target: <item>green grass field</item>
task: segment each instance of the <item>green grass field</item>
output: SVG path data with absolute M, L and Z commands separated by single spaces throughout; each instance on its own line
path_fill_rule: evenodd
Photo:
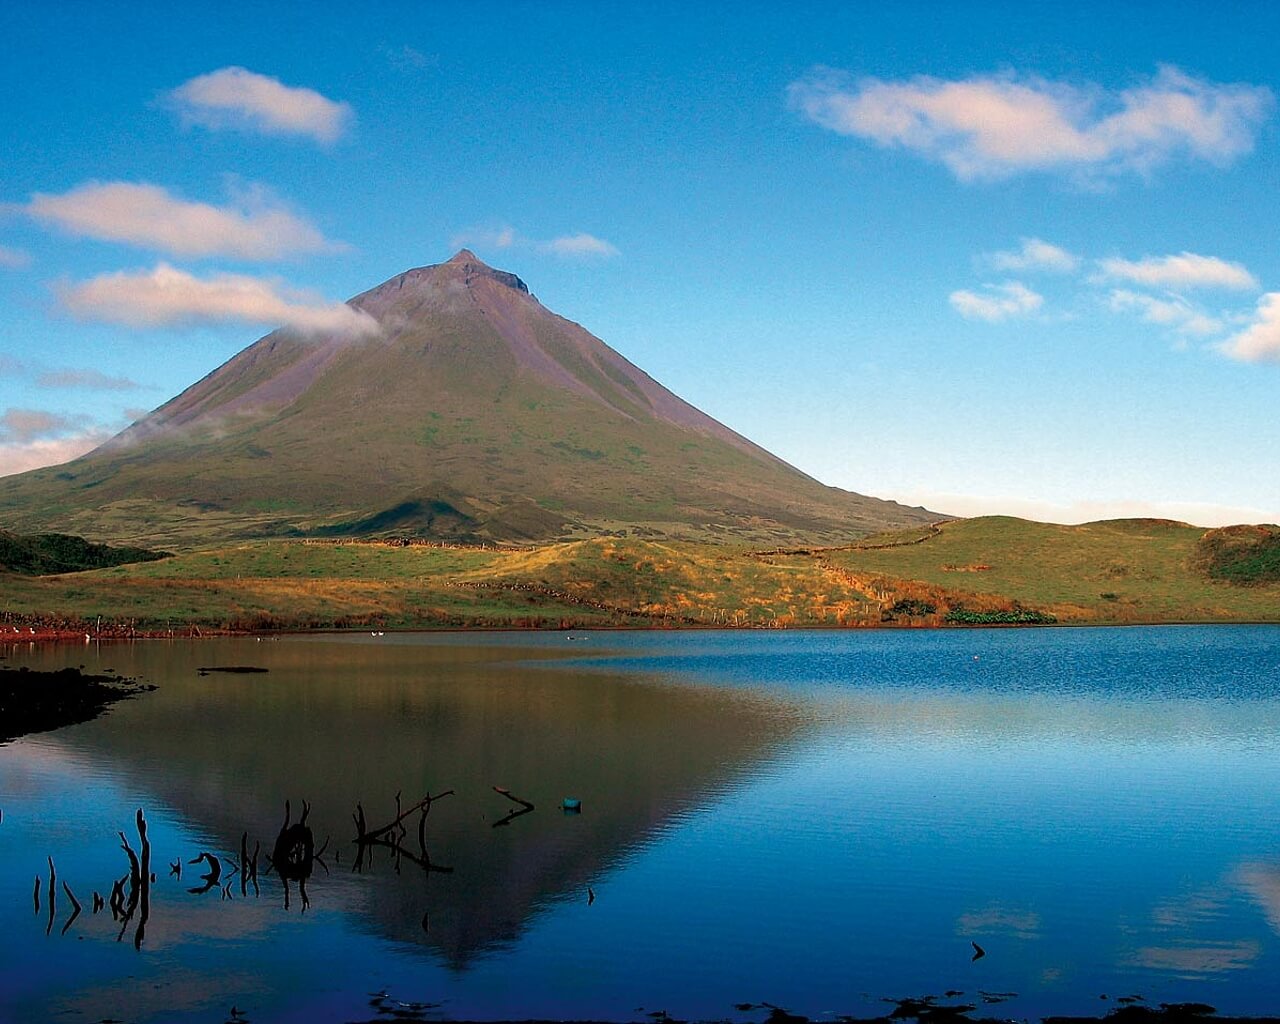
M 1280 581 L 1267 576 L 1275 534 L 1266 530 L 1243 536 L 1147 519 L 1068 527 L 991 516 L 873 537 L 846 549 L 764 552 L 705 544 L 602 538 L 525 548 L 403 547 L 367 542 L 256 541 L 187 551 L 169 559 L 57 576 L 0 579 L 0 613 L 129 622 L 150 630 L 191 625 L 240 629 L 358 627 L 778 626 L 936 625 L 959 621 L 1056 621 L 1062 623 L 1280 621 Z

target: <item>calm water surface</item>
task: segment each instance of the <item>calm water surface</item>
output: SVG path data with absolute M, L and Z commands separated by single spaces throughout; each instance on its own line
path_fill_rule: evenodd
M 1226 1014 L 1280 1009 L 1280 628 L 1177 628 L 762 633 L 340 636 L 4 650 L 11 665 L 109 667 L 157 684 L 155 692 L 116 705 L 100 720 L 0 745 L 0 1021 L 225 1021 L 233 1004 L 258 1023 L 372 1019 L 371 992 L 457 1018 L 637 1018 L 662 1008 L 682 1017 L 760 1020 L 734 1004 L 767 1001 L 813 1017 L 884 1012 L 883 998 L 961 991 L 986 1014 L 1104 1013 L 1121 996 L 1210 1003 Z M 288 801 L 311 803 L 309 825 L 330 848 L 302 898 L 265 873 L 245 898 L 230 871 L 244 832 L 270 850 Z M 141 806 L 148 814 L 157 877 L 144 943 L 89 905 L 129 868 L 118 837 Z M 352 812 L 360 801 L 371 823 L 393 819 L 397 791 L 406 802 L 449 788 L 457 792 L 433 806 L 425 838 L 434 872 L 383 851 L 355 873 Z M 31 888 L 50 855 L 86 910 L 64 933 L 69 902 L 35 913 Z M 201 851 L 218 855 L 233 886 L 199 893 Z M 515 806 L 490 788 L 497 784 L 536 804 L 536 810 L 494 828 Z M 267 674 L 200 676 L 198 668 L 261 665 Z M 583 801 L 578 816 L 558 810 L 567 796 Z M 981 994 L 1017 994 L 988 1006 Z

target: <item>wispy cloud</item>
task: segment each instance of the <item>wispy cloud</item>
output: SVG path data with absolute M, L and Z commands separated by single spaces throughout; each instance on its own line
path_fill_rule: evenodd
M 1100 275 L 1105 279 L 1126 281 L 1150 287 L 1173 288 L 1215 288 L 1241 290 L 1258 289 L 1258 280 L 1241 264 L 1184 251 L 1179 254 L 1156 257 L 1150 256 L 1134 261 L 1114 257 L 1098 260 Z
M 30 261 L 30 255 L 22 250 L 6 246 L 0 244 L 0 268 L 11 269 L 20 269 L 29 265 Z
M 287 209 L 266 190 L 255 186 L 238 190 L 231 204 L 220 206 L 180 199 L 158 185 L 124 182 L 89 182 L 62 194 L 35 194 L 22 210 L 38 221 L 78 236 L 123 243 L 187 257 L 223 256 L 255 260 L 273 260 L 296 254 L 336 250 L 343 246 L 326 240 L 317 228 Z
M 184 124 L 216 129 L 238 129 L 269 135 L 293 135 L 310 137 L 322 143 L 332 143 L 342 136 L 354 118 L 349 103 L 331 100 L 313 89 L 285 85 L 280 80 L 233 65 L 192 78 L 166 95 L 165 100 L 177 110 Z
M 22 442 L 8 442 L 0 440 L 0 477 L 68 462 L 96 448 L 112 436 L 109 431 L 96 429 L 60 438 L 48 438 Z
M 989 322 L 998 322 L 1033 313 L 1039 309 L 1044 297 L 1015 280 L 997 284 L 984 285 L 984 291 L 980 293 L 968 290 L 957 290 L 950 294 L 949 301 L 953 308 L 966 318 L 983 320 Z
M 141 389 L 141 385 L 129 378 L 110 376 L 92 368 L 82 369 L 60 369 L 41 372 L 36 378 L 37 386 L 48 389 L 75 389 L 109 391 L 129 391 Z
M 0 441 L 13 442 L 28 442 L 36 439 L 52 437 L 82 428 L 84 424 L 83 418 L 68 417 L 47 411 L 23 408 L 9 407 L 0 416 Z
M 399 46 L 383 45 L 379 50 L 386 58 L 389 64 L 398 71 L 405 72 L 421 72 L 439 65 L 439 57 L 433 54 L 426 54 L 405 43 Z
M 489 249 L 507 249 L 516 244 L 519 238 L 515 229 L 508 225 L 473 227 L 464 229 L 451 236 L 450 243 L 451 248 L 473 247 Z
M 986 260 L 994 269 L 1009 272 L 1044 271 L 1069 274 L 1078 268 L 1080 261 L 1078 257 L 1062 248 L 1033 237 L 1023 238 L 1017 250 L 996 252 L 989 255 Z
M 1231 358 L 1246 362 L 1269 362 L 1280 363 L 1280 292 L 1269 292 L 1260 297 L 1251 323 L 1242 330 L 1229 338 L 1220 346 L 1220 350 Z
M 1110 294 L 1108 304 L 1111 310 L 1117 312 L 1135 312 L 1146 322 L 1164 326 L 1184 335 L 1207 336 L 1219 333 L 1225 328 L 1221 320 L 1208 315 L 1181 296 L 1170 293 L 1161 298 L 1124 289 L 1115 289 Z
M 620 255 L 619 249 L 611 243 L 594 235 L 583 233 L 570 234 L 544 240 L 528 238 L 509 225 L 502 224 L 496 226 L 476 227 L 465 229 L 451 237 L 452 248 L 467 246 L 494 250 L 517 249 L 527 249 L 564 258 L 606 258 Z
M 139 328 L 181 327 L 220 322 L 241 322 L 270 326 L 287 326 L 303 334 L 353 338 L 375 334 L 380 330 L 373 316 L 342 303 L 329 302 L 311 294 L 284 287 L 279 283 L 243 275 L 217 274 L 203 280 L 162 262 L 150 271 L 108 273 L 82 283 L 62 287 L 59 294 L 64 307 L 81 319 L 111 322 Z
M 572 257 L 607 257 L 619 255 L 619 250 L 607 241 L 586 233 L 579 233 L 555 238 L 539 244 L 539 248 L 554 255 Z
M 111 431 L 81 415 L 69 416 L 44 410 L 9 407 L 0 416 L 0 477 L 68 461 L 98 446 L 111 436 Z
M 788 88 L 790 102 L 807 120 L 840 134 L 866 139 L 885 147 L 899 147 L 942 163 L 963 181 L 1000 179 L 1035 170 L 1097 176 L 1127 172 L 1145 173 L 1179 155 L 1223 166 L 1252 150 L 1256 133 L 1275 105 L 1271 90 L 1259 85 L 1215 83 L 1164 65 L 1150 80 L 1128 89 L 1114 90 L 1010 73 L 949 80 L 924 75 L 892 82 L 871 77 L 858 79 L 830 68 L 818 68 Z

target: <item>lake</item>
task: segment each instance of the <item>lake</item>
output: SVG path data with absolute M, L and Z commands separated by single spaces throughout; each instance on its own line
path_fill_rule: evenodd
M 814 1018 L 887 1013 L 886 999 L 932 995 L 999 1018 L 1106 1013 L 1122 998 L 1207 1003 L 1234 1015 L 1280 1009 L 1280 627 L 1077 629 L 301 636 L 0 649 L 11 666 L 109 668 L 158 688 L 112 706 L 101 719 L 0 745 L 0 1021 L 226 1021 L 233 1006 L 255 1022 L 545 1018 L 635 1020 L 664 1011 L 683 1018 L 761 1021 L 764 1001 Z M 130 871 L 119 833 L 137 850 L 136 809 L 145 810 L 155 875 L 145 933 L 90 905 Z M 266 870 L 289 800 L 291 825 L 307 803 L 316 849 L 328 844 L 303 887 Z M 372 829 L 425 796 L 449 790 L 425 817 L 408 815 L 398 848 L 355 845 L 357 803 Z M 257 889 L 234 873 L 244 836 L 262 847 Z M 47 892 L 49 856 L 59 879 L 52 916 Z M 268 669 L 252 675 L 198 671 L 232 665 Z M 63 880 L 85 909 L 63 930 L 72 913 Z

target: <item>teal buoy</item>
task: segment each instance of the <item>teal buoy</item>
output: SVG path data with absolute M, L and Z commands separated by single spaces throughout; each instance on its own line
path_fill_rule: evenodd
M 581 809 L 581 801 L 577 798 L 566 797 L 562 801 L 562 810 L 566 813 L 580 813 Z

